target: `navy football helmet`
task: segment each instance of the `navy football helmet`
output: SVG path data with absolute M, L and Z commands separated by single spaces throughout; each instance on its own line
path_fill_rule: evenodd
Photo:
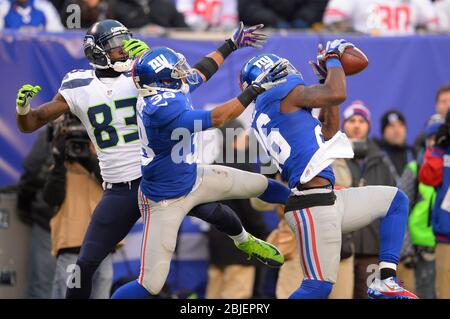
M 166 91 L 188 93 L 190 84 L 194 85 L 199 83 L 198 78 L 199 74 L 191 68 L 183 55 L 167 47 L 154 47 L 145 53 L 133 64 L 132 71 L 132 75 L 135 85 L 139 89 L 141 94 L 148 95 L 153 95 L 158 93 L 158 91 Z
M 121 23 L 115 20 L 108 19 L 97 22 L 90 27 L 85 36 L 83 44 L 84 52 L 91 66 L 97 69 L 106 69 L 111 68 L 118 72 L 125 72 L 130 70 L 132 63 L 132 61 L 124 51 L 123 53 L 123 57 L 117 60 L 112 61 L 110 54 L 112 50 L 123 47 L 123 40 L 129 40 L 132 36 L 131 32 Z
M 303 78 L 301 73 L 286 59 L 280 57 L 274 54 L 262 54 L 256 56 L 252 58 L 242 67 L 239 78 L 241 89 L 243 90 L 253 83 L 260 75 L 269 69 L 277 62 L 280 60 L 285 60 L 287 64 L 287 70 L 289 74 L 295 74 Z

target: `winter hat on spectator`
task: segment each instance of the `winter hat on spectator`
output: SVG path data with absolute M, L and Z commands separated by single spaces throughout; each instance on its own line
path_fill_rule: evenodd
M 444 120 L 440 114 L 433 114 L 428 121 L 425 131 L 426 138 L 430 138 L 431 136 L 436 134 L 439 128 L 444 122 Z
M 344 123 L 353 116 L 358 115 L 362 116 L 368 123 L 370 127 L 371 125 L 371 114 L 369 108 L 360 100 L 355 100 L 357 101 L 353 101 L 350 105 L 345 108 L 343 115 L 344 119 Z
M 385 129 L 387 126 L 396 122 L 399 121 L 404 125 L 406 126 L 406 121 L 404 116 L 401 112 L 394 110 L 390 110 L 383 114 L 381 120 L 381 133 L 383 134 Z

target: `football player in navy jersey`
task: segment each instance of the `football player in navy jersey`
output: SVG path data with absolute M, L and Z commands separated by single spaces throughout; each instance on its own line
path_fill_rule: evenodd
M 359 229 L 381 217 L 380 230 L 380 277 L 371 282 L 368 292 L 370 298 L 404 298 L 413 299 L 417 297 L 399 285 L 396 276 L 396 269 L 407 223 L 408 209 L 408 199 L 398 188 L 385 186 L 370 186 L 338 190 L 334 189 L 335 178 L 330 165 L 335 158 L 346 158 L 353 157 L 352 147 L 346 136 L 339 131 L 339 113 L 338 104 L 346 100 L 346 79 L 340 60 L 345 49 L 354 45 L 344 40 L 329 41 L 324 51 L 319 50 L 318 63 L 311 63 L 320 81 L 319 85 L 306 86 L 302 76 L 292 65 L 288 64 L 289 73 L 285 82 L 258 96 L 256 100 L 252 126 L 260 142 L 271 156 L 284 179 L 288 181 L 292 193 L 285 205 L 285 216 L 292 230 L 296 234 L 304 280 L 299 288 L 292 294 L 290 298 L 327 298 L 336 280 L 340 260 L 341 234 Z M 251 59 L 243 67 L 240 74 L 241 85 L 244 90 L 281 60 L 285 60 L 273 54 L 262 54 Z M 318 119 L 312 115 L 312 108 L 322 108 Z M 323 125 L 320 120 L 335 123 Z

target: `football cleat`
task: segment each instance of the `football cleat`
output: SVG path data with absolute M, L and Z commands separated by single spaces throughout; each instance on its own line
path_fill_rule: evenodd
M 259 239 L 255 237 L 248 233 L 248 240 L 243 243 L 237 243 L 235 240 L 235 245 L 241 250 L 249 255 L 249 258 L 254 257 L 264 264 L 270 267 L 280 267 L 284 262 L 284 257 L 280 251 L 273 245 Z
M 400 285 L 395 277 L 390 277 L 383 280 L 379 279 L 375 279 L 368 289 L 368 297 L 371 299 L 419 299 L 418 297 L 404 288 Z

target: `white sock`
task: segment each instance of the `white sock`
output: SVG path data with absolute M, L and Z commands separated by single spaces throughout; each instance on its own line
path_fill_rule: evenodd
M 243 228 L 241 233 L 237 235 L 233 236 L 228 236 L 231 238 L 235 241 L 239 243 L 240 244 L 245 242 L 248 241 L 248 234 L 244 228 Z
M 389 268 L 394 270 L 396 271 L 397 269 L 397 265 L 395 263 L 383 262 L 383 261 L 379 263 L 379 269 L 385 268 Z

